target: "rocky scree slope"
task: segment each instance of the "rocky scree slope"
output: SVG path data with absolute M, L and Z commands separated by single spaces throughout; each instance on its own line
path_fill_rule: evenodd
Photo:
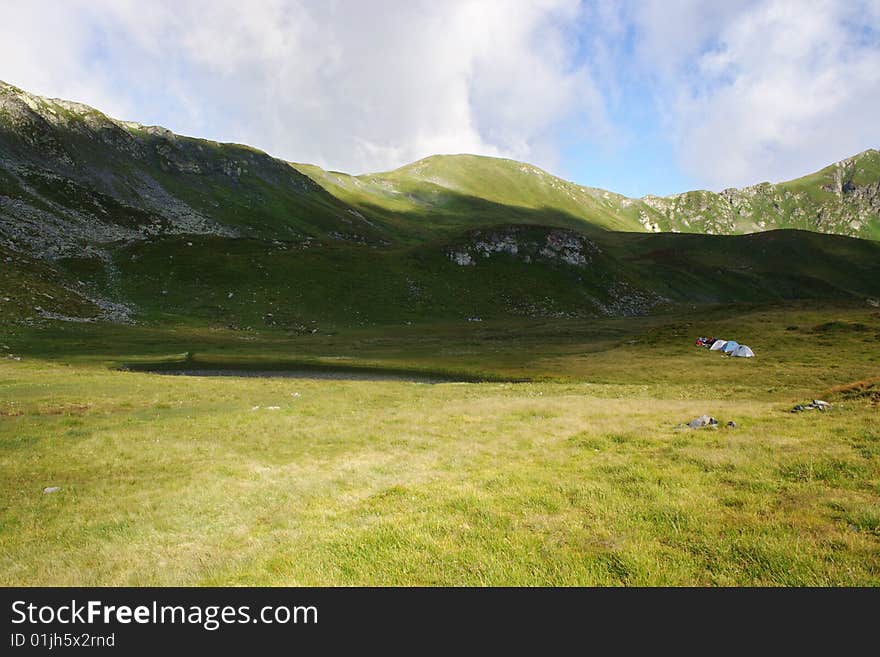
M 160 235 L 186 234 L 295 239 L 335 234 L 359 241 L 382 240 L 376 228 L 288 164 L 249 147 L 178 136 L 163 128 L 116 120 L 86 105 L 34 95 L 0 82 L 0 244 L 42 258 L 55 259 L 69 255 L 102 254 L 104 245 Z

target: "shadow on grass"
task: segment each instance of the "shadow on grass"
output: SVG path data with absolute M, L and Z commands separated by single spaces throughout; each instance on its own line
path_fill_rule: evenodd
M 354 364 L 337 364 L 308 361 L 228 361 L 206 360 L 187 357 L 179 360 L 150 361 L 124 364 L 119 369 L 129 371 L 182 376 L 221 376 L 271 378 L 297 378 L 364 381 L 405 381 L 421 383 L 448 383 L 452 382 L 471 383 L 498 382 L 517 383 L 531 382 L 530 378 L 514 378 L 488 374 L 474 374 L 442 370 L 385 367 Z

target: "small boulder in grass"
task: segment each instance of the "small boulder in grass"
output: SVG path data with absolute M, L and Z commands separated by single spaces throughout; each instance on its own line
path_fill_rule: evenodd
M 702 415 L 690 421 L 687 425 L 690 428 L 695 429 L 710 426 L 715 426 L 718 424 L 717 420 L 713 417 L 706 415 Z
M 822 400 L 814 399 L 808 404 L 796 404 L 790 411 L 794 413 L 811 410 L 825 411 L 831 408 L 831 404 Z
M 43 493 L 46 494 L 50 494 L 58 492 L 62 489 L 58 486 L 49 486 L 51 487 L 46 487 L 43 489 Z

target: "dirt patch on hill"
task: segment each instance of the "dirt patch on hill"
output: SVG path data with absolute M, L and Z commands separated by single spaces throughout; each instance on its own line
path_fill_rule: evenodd
M 852 401 L 863 400 L 875 405 L 880 404 L 880 377 L 873 378 L 856 381 L 832 388 L 827 392 L 827 397 L 834 399 L 845 401 Z

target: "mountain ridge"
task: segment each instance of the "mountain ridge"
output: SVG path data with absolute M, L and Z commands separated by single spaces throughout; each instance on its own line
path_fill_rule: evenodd
M 418 242 L 440 233 L 503 222 L 508 218 L 533 224 L 536 214 L 547 214 L 541 222 L 580 229 L 737 234 L 779 228 L 793 228 L 880 239 L 880 153 L 872 148 L 800 178 L 780 183 L 763 183 L 720 191 L 694 190 L 667 196 L 647 195 L 638 199 L 570 182 L 525 162 L 467 154 L 433 155 L 385 172 L 352 175 L 279 159 L 251 146 L 180 136 L 165 128 L 112 118 L 87 104 L 38 96 L 0 81 L 0 195 L 36 209 L 20 188 L 31 185 L 26 176 L 40 178 L 47 170 L 82 187 L 82 194 L 104 195 L 153 218 L 139 221 L 145 232 L 164 232 L 341 239 L 374 244 Z M 138 236 L 117 226 L 106 236 Z M 97 211 L 95 226 L 105 223 Z
M 84 104 L 45 99 L 0 83 L 0 322 L 84 321 L 188 323 L 235 328 L 261 327 L 309 332 L 331 326 L 492 318 L 568 319 L 648 314 L 684 304 L 767 303 L 804 299 L 863 301 L 880 297 L 880 242 L 805 231 L 809 227 L 872 234 L 880 190 L 880 154 L 872 150 L 795 181 L 752 188 L 633 199 L 601 189 L 578 186 L 524 162 L 470 155 L 431 156 L 388 172 L 356 176 L 276 159 L 258 149 L 177 135 L 165 128 L 112 119 Z

